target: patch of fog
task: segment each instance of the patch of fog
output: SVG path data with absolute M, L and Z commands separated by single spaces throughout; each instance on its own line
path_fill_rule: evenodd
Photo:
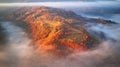
M 115 40 L 120 41 L 120 37 L 119 39 L 120 35 L 119 32 L 120 34 L 120 24 L 104 25 L 102 24 L 88 24 L 88 29 L 87 29 L 89 33 L 90 33 L 95 36 L 97 35 L 98 36 L 101 36 L 101 34 L 105 36 L 103 37 L 109 39 L 107 40 L 111 39 Z M 100 34 L 98 35 L 96 34 Z M 102 37 L 102 39 L 103 39 L 103 38 Z
M 120 18 L 120 14 L 116 14 L 112 16 L 111 16 L 110 20 L 114 21 L 118 23 L 120 23 L 120 19 L 118 18 Z
M 4 31 L 7 35 L 8 40 L 6 44 L 8 45 L 6 46 L 4 51 L 1 53 L 4 53 L 0 55 L 2 56 L 3 55 L 4 56 L 3 61 L 7 62 L 6 63 L 0 62 L 4 64 L 5 64 L 5 66 L 6 67 L 7 64 L 7 66 L 12 67 L 19 67 L 21 62 L 25 56 L 26 57 L 29 56 L 30 52 L 32 52 L 30 48 L 29 47 L 29 46 L 31 42 L 32 41 L 28 38 L 26 33 L 20 28 L 16 26 L 11 22 L 0 22 L 1 25 L 4 29 Z M 4 66 L 3 64 L 3 67 L 4 67 Z

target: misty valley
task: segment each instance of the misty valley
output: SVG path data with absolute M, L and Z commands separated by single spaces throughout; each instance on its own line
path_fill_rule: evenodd
M 5 6 L 4 4 L 0 4 L 0 67 L 120 67 L 120 52 L 119 54 L 120 48 L 120 24 L 119 17 L 120 19 L 120 14 L 119 9 L 120 11 L 119 3 L 114 4 L 111 0 L 110 3 L 105 2 L 105 4 L 101 2 L 98 2 L 98 4 L 90 2 L 83 2 L 83 4 L 78 2 L 76 6 L 75 4 L 76 2 L 71 3 L 71 1 L 66 5 L 67 2 L 55 2 L 57 3 L 51 2 L 47 2 L 44 4 L 40 3 L 36 3 L 37 5 L 31 3 L 26 3 L 22 4 L 22 6 L 14 3 L 13 5 L 9 4 Z M 56 4 L 60 4 L 57 7 Z M 80 4 L 82 5 L 77 5 Z

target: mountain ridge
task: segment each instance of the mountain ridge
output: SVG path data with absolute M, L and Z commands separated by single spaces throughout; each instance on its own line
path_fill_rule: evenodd
M 99 43 L 99 40 L 94 37 L 93 37 L 85 30 L 85 26 L 88 20 L 86 20 L 86 18 L 80 16 L 71 11 L 66 11 L 61 9 L 48 7 L 43 7 L 43 6 L 41 7 L 23 7 L 16 10 L 8 16 L 8 19 L 13 20 L 19 21 L 23 21 L 23 25 L 28 25 L 24 27 L 24 28 L 30 31 L 29 33 L 32 37 L 35 43 L 33 46 L 36 46 L 38 51 L 43 50 L 49 52 L 53 52 L 55 54 L 67 54 L 71 53 L 75 51 L 82 51 L 87 50 L 92 47 L 96 46 L 98 45 L 95 45 Z M 18 24 L 21 24 L 22 22 L 18 22 Z

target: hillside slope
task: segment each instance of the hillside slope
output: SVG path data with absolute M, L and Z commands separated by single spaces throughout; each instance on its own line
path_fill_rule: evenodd
M 99 40 L 94 37 L 90 36 L 85 30 L 85 24 L 86 24 L 88 20 L 85 19 L 85 18 L 75 14 L 75 13 L 70 11 L 66 11 L 61 9 L 46 7 L 24 7 L 17 9 L 8 16 L 8 19 L 13 21 L 22 21 L 17 23 L 19 24 L 23 24 L 21 26 L 25 29 L 29 30 L 29 32 L 31 36 L 35 43 L 34 45 L 38 50 L 38 51 L 42 50 L 55 53 L 58 54 L 67 54 L 76 51 L 80 51 L 87 50 L 87 49 L 92 47 L 96 45 L 95 44 L 99 43 Z

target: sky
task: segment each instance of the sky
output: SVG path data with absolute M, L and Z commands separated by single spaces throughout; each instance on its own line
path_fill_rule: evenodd
M 0 3 L 7 3 L 20 2 L 53 2 L 66 1 L 120 1 L 120 0 L 0 0 Z

